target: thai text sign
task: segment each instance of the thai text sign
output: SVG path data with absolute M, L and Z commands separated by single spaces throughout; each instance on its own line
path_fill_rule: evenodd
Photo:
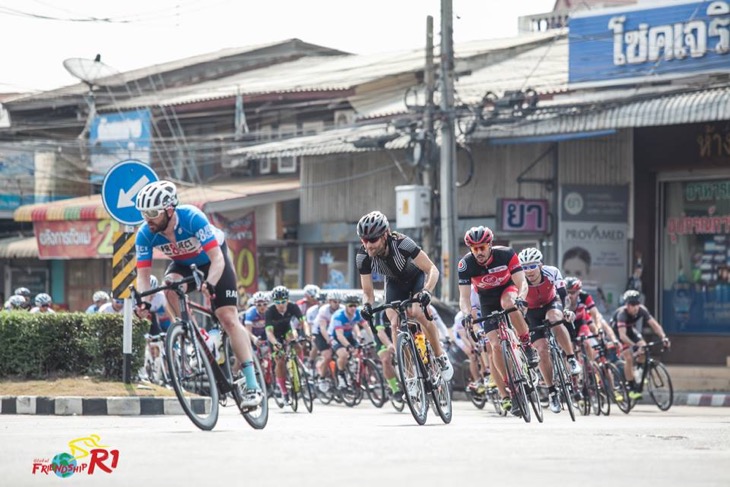
M 90 220 L 81 220 L 79 221 L 40 221 L 34 223 L 34 230 L 38 245 L 39 259 L 70 259 L 109 258 L 113 251 L 113 232 L 119 230 L 119 224 L 111 220 L 94 221 Z
M 500 230 L 507 232 L 518 232 L 545 233 L 547 230 L 548 204 L 546 200 L 506 199 L 500 199 L 501 211 Z
M 578 83 L 698 72 L 728 71 L 730 66 L 730 1 L 720 0 L 708 2 L 689 2 L 647 9 L 628 8 L 601 14 L 586 13 L 571 17 L 569 39 L 569 83 Z

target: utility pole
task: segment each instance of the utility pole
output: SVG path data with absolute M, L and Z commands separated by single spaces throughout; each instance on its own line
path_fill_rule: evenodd
M 433 95 L 435 90 L 435 69 L 433 55 L 434 46 L 433 41 L 433 17 L 428 15 L 427 22 L 425 64 L 424 76 L 425 90 L 425 108 L 423 134 L 423 153 L 425 157 L 425 162 L 423 167 L 422 180 L 424 186 L 429 187 L 432 195 L 434 191 L 435 172 L 433 166 L 432 156 L 435 143 L 434 130 L 434 99 Z M 434 233 L 433 228 L 427 225 L 423 230 L 423 247 L 428 255 L 433 255 L 434 247 Z M 435 210 L 432 197 L 430 204 L 433 216 Z
M 441 113 L 442 119 L 441 132 L 440 173 L 440 205 L 442 284 L 442 301 L 453 302 L 457 300 L 458 291 L 456 265 L 452 265 L 456 260 L 456 241 L 455 182 L 456 146 L 454 124 L 454 69 L 452 0 L 441 0 L 441 107 Z

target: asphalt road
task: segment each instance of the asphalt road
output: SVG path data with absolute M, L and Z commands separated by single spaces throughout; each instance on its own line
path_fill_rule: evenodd
M 418 427 L 408 412 L 398 413 L 387 405 L 381 411 L 365 404 L 353 409 L 315 404 L 314 414 L 278 410 L 274 403 L 268 426 L 262 431 L 252 430 L 232 408 L 224 408 L 214 432 L 198 431 L 185 416 L 121 417 L 0 416 L 0 485 L 118 485 L 131 486 L 202 485 L 300 486 L 304 487 L 397 485 L 408 486 L 495 485 L 515 487 L 516 483 L 531 482 L 537 486 L 624 486 L 642 483 L 648 486 L 730 486 L 730 417 L 726 408 L 676 407 L 664 413 L 651 406 L 640 406 L 629 415 L 619 413 L 606 417 L 579 417 L 573 424 L 565 412 L 555 415 L 546 410 L 544 424 L 525 424 L 521 419 L 497 417 L 487 409 L 478 412 L 469 402 L 456 402 L 453 423 L 445 426 L 432 412 L 426 425 Z M 89 475 L 90 455 L 77 461 L 85 470 L 63 479 L 42 472 L 42 465 L 48 465 L 56 454 L 71 451 L 69 442 L 86 436 L 112 453 L 105 460 L 99 452 L 93 474 Z M 109 467 L 110 473 L 103 471 L 100 464 Z M 84 449 L 84 440 L 74 443 Z M 116 468 L 110 467 L 117 456 Z

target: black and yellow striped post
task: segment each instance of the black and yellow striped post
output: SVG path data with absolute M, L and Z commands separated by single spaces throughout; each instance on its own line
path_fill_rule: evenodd
M 135 241 L 135 233 L 125 232 L 114 232 L 113 239 L 113 251 L 112 266 L 113 264 L 112 291 L 113 297 L 117 299 L 130 298 L 129 286 L 134 283 L 136 276 L 136 257 L 134 249 Z
M 123 383 L 131 383 L 131 359 L 132 349 L 131 328 L 131 305 L 129 286 L 135 283 L 136 273 L 135 233 L 131 231 L 114 232 L 113 238 L 112 275 L 112 294 L 114 299 L 125 299 L 125 331 L 123 335 Z M 126 307 L 130 308 L 128 313 Z

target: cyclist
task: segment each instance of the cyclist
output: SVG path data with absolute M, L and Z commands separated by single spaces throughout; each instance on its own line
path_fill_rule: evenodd
M 269 305 L 269 298 L 266 292 L 258 291 L 254 293 L 249 301 L 251 305 L 245 312 L 240 315 L 239 319 L 245 326 L 251 338 L 253 345 L 257 345 L 262 341 L 266 341 L 265 318 L 265 314 L 266 310 Z
M 439 271 L 425 252 L 408 236 L 391 231 L 387 217 L 379 211 L 374 211 L 362 216 L 357 225 L 357 232 L 362 244 L 356 255 L 356 262 L 364 295 L 363 318 L 369 320 L 373 318 L 372 307 L 374 301 L 373 272 L 385 277 L 385 303 L 416 297 L 423 306 L 430 305 L 431 295 L 439 279 Z M 444 379 L 448 381 L 453 377 L 453 368 L 440 343 L 438 332 L 434 324 L 426 318 L 420 306 L 412 306 L 409 313 L 419 322 L 437 357 Z M 397 330 L 399 325 L 397 310 L 387 309 L 386 313 L 393 330 Z
M 587 335 L 591 333 L 596 334 L 601 331 L 606 335 L 611 345 L 618 345 L 618 341 L 616 336 L 612 329 L 603 318 L 591 295 L 583 290 L 582 285 L 582 281 L 576 277 L 567 277 L 565 280 L 567 293 L 568 293 L 567 307 L 573 311 L 575 316 L 572 327 L 568 327 L 574 342 L 578 336 Z M 586 351 L 589 357 L 593 360 L 594 354 L 593 347 L 586 343 Z
M 325 380 L 331 359 L 332 361 L 332 349 L 328 332 L 329 325 L 333 314 L 342 308 L 340 294 L 335 291 L 329 291 L 326 296 L 326 303 L 319 306 L 316 317 L 313 322 L 311 330 L 314 344 L 314 349 L 318 351 L 322 359 L 317 366 L 317 371 L 320 378 L 319 386 L 323 393 L 329 391 L 329 383 Z
M 88 307 L 85 312 L 89 314 L 97 313 L 103 304 L 108 303 L 110 298 L 108 294 L 104 290 L 99 290 L 94 293 L 92 297 L 93 304 Z
M 238 302 L 235 271 L 228 256 L 223 232 L 211 224 L 203 212 L 193 205 L 179 205 L 176 186 L 169 181 L 161 180 L 146 185 L 136 196 L 136 206 L 145 220 L 138 230 L 136 238 L 137 276 L 137 285 L 140 292 L 148 291 L 150 284 L 150 275 L 154 248 L 158 248 L 172 260 L 165 272 L 165 280 L 177 280 L 191 275 L 190 265 L 194 264 L 203 272 L 205 281 L 199 290 L 214 303 L 216 315 L 229 337 L 233 351 L 245 377 L 246 385 L 241 406 L 252 407 L 259 405 L 263 396 L 254 371 L 250 340 L 244 327 L 238 322 L 236 306 Z M 180 316 L 178 299 L 173 290 L 167 290 L 165 296 L 174 316 Z M 151 310 L 151 297 L 146 297 L 138 310 L 143 313 Z M 187 291 L 193 291 L 196 286 L 188 284 Z
M 360 297 L 356 294 L 347 294 L 344 298 L 344 304 L 345 308 L 337 311 L 332 315 L 328 330 L 331 340 L 333 353 L 337 356 L 336 364 L 337 366 L 337 385 L 338 389 L 344 389 L 347 385 L 345 374 L 350 351 L 354 348 L 360 348 L 359 340 L 360 334 L 358 327 L 363 327 L 367 330 L 369 330 L 358 308 L 360 304 Z
M 455 343 L 469 359 L 469 366 L 471 382 L 466 386 L 478 394 L 483 394 L 486 387 L 483 379 L 486 378 L 489 368 L 486 353 L 487 344 L 480 341 L 475 341 L 470 332 L 464 326 L 464 314 L 460 309 L 454 317 Z M 472 288 L 470 293 L 471 311 L 472 318 L 480 317 L 479 303 L 479 299 L 476 291 Z M 477 361 L 481 363 L 484 374 L 482 378 L 479 373 L 479 365 Z M 502 382 L 501 388 L 504 388 L 504 383 Z
M 46 293 L 40 293 L 34 298 L 35 306 L 29 311 L 32 313 L 49 313 L 53 314 L 56 312 L 51 308 L 52 302 L 51 296 Z
M 562 322 L 567 316 L 568 322 L 572 317 L 572 312 L 564 309 L 565 301 L 567 294 L 561 273 L 556 267 L 543 265 L 543 255 L 537 248 L 526 248 L 519 253 L 518 258 L 528 282 L 527 307 L 526 319 L 531 329 L 540 326 L 546 318 L 551 323 Z M 554 413 L 559 413 L 562 409 L 558 393 L 553 381 L 553 369 L 544 329 L 530 331 L 531 340 L 540 355 L 539 367 L 545 382 L 548 387 L 548 401 L 550 410 Z M 578 375 L 582 369 L 576 358 L 569 332 L 564 324 L 559 324 L 552 329 L 557 342 L 564 352 L 572 375 Z
M 525 301 L 528 291 L 527 281 L 517 255 L 512 248 L 492 245 L 493 232 L 486 226 L 471 227 L 465 234 L 464 240 L 470 251 L 459 261 L 458 268 L 460 299 L 460 310 L 464 313 L 465 327 L 471 327 L 471 302 L 470 297 L 472 285 L 476 290 L 480 300 L 481 313 L 485 316 L 496 310 L 502 310 L 517 307 L 521 308 L 510 313 L 509 318 L 518 335 L 519 340 L 527 357 L 529 365 L 533 367 L 537 365 L 539 358 L 530 341 L 529 329 L 521 311 L 525 306 Z M 503 380 L 507 376 L 501 347 L 492 347 L 492 360 Z M 489 323 L 483 327 L 490 343 L 499 343 L 497 324 Z M 500 391 L 502 399 L 502 406 L 505 411 L 511 411 L 513 406 L 505 391 Z M 515 415 L 520 415 L 521 411 L 512 411 Z
M 298 337 L 298 333 L 292 321 L 301 323 L 303 316 L 300 309 L 296 304 L 289 301 L 289 290 L 284 286 L 275 286 L 271 292 L 272 303 L 265 312 L 265 328 L 267 338 L 274 352 L 273 357 L 276 363 L 275 372 L 276 380 L 285 401 L 289 405 L 290 400 L 286 384 L 286 356 L 283 352 L 283 345 Z M 295 344 L 296 349 L 299 355 L 299 346 Z
M 5 304 L 3 309 L 6 311 L 11 311 L 15 310 L 22 311 L 27 311 L 26 305 L 26 301 L 24 297 L 19 295 L 14 295 L 9 298 Z
M 20 308 L 27 310 L 31 310 L 31 292 L 28 288 L 24 287 L 20 287 L 15 290 L 13 296 L 19 296 L 23 298 L 24 302 L 23 306 Z M 9 303 L 9 299 L 3 305 L 3 309 L 8 309 Z
M 109 302 L 102 305 L 97 313 L 103 313 L 122 314 L 123 312 L 124 299 L 114 298 Z
M 661 325 L 641 302 L 641 294 L 635 290 L 628 290 L 623 295 L 624 305 L 620 307 L 614 312 L 611 322 L 613 329 L 623 344 L 623 357 L 625 361 L 624 372 L 629 388 L 629 397 L 633 400 L 641 399 L 642 395 L 637 389 L 633 368 L 633 358 L 632 347 L 647 345 L 637 325 L 644 323 L 649 325 L 657 336 L 661 339 L 665 347 L 669 348 L 671 344 Z M 642 362 L 642 357 L 638 357 L 638 361 Z

